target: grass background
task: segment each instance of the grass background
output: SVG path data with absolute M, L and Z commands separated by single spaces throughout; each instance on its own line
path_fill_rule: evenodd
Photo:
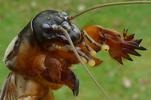
M 90 68 L 91 72 L 95 75 L 95 77 L 103 86 L 107 92 L 113 100 L 151 100 L 151 77 L 150 79 L 151 73 L 151 45 L 150 47 L 151 41 L 151 5 L 132 5 L 130 6 L 122 6 L 110 7 L 100 10 L 89 13 L 77 18 L 74 23 L 80 27 L 78 28 L 88 25 L 98 24 L 104 27 L 111 28 L 122 32 L 123 28 L 128 28 L 130 32 L 135 32 L 137 38 L 143 38 L 144 40 L 142 44 L 149 50 L 141 53 L 143 57 L 137 58 L 139 57 L 133 57 L 135 61 L 131 62 L 125 61 L 124 66 L 119 65 L 118 63 L 109 57 L 108 53 L 102 51 L 98 54 L 99 58 L 104 60 L 103 64 L 95 68 Z M 54 9 L 68 12 L 71 15 L 75 14 L 81 10 L 92 6 L 99 3 L 113 2 L 120 1 L 118 0 L 0 0 L 0 88 L 3 83 L 4 79 L 6 78 L 9 71 L 5 66 L 2 60 L 4 52 L 7 46 L 13 37 L 22 30 L 25 25 L 38 13 L 43 10 L 50 9 Z M 79 78 L 80 82 L 80 92 L 78 97 L 76 98 L 73 96 L 71 91 L 66 87 L 64 87 L 57 91 L 55 93 L 56 100 L 60 100 L 64 99 L 69 100 L 107 100 L 102 94 L 100 97 L 99 92 L 81 66 L 77 65 L 73 69 Z M 126 83 L 130 83 L 130 87 L 125 85 Z M 121 1 L 125 1 L 127 0 L 119 0 Z

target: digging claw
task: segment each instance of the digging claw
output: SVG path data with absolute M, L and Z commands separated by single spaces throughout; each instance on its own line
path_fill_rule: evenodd
M 135 40 L 136 43 L 139 44 L 141 43 L 143 39 L 142 39 Z
M 148 50 L 142 46 L 139 46 L 138 50 Z
M 80 80 L 76 79 L 74 87 L 72 90 L 74 96 L 78 96 L 79 92 L 79 81 Z
M 134 61 L 133 60 L 128 54 L 126 54 L 122 56 L 124 57 L 124 58 L 130 61 Z

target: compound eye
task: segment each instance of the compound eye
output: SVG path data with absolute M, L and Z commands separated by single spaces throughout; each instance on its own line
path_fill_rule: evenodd
M 44 32 L 48 34 L 51 28 L 49 24 L 48 23 L 44 23 L 43 25 L 42 23 L 42 29 Z
M 42 24 L 43 36 L 49 39 L 50 38 L 52 34 L 51 35 L 52 31 L 52 27 L 47 23 L 43 23 L 45 24 Z
M 50 29 L 51 28 L 49 24 L 45 23 L 43 25 L 42 23 L 42 28 L 45 29 Z

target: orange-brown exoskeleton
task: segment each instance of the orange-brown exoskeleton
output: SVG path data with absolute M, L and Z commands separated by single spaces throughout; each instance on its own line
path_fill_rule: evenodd
M 128 55 L 131 54 L 137 56 L 141 55 L 135 50 L 147 50 L 142 46 L 140 44 L 143 39 L 135 39 L 133 34 L 128 34 L 128 30 L 124 30 L 122 34 L 119 32 L 114 31 L 110 29 L 107 29 L 97 25 L 87 26 L 81 29 L 76 26 L 72 21 L 76 17 L 86 12 L 86 11 L 72 17 L 67 14 L 67 13 L 54 10 L 47 10 L 42 12 L 41 12 L 29 22 L 26 26 L 12 41 L 8 47 L 5 54 L 4 60 L 7 67 L 12 71 L 7 78 L 2 91 L 1 95 L 0 100 L 54 100 L 53 93 L 52 91 L 60 88 L 64 85 L 68 86 L 72 91 L 73 95 L 77 96 L 79 92 L 79 81 L 75 74 L 70 68 L 73 64 L 77 64 L 81 63 L 83 64 L 87 64 L 91 66 L 95 66 L 100 64 L 103 62 L 95 56 L 97 51 L 98 52 L 103 49 L 107 50 L 112 58 L 116 60 L 123 65 L 122 59 L 126 59 L 132 61 L 131 57 Z M 128 3 L 117 3 L 113 4 L 107 4 L 95 7 L 87 10 L 88 11 L 107 5 L 130 4 Z M 86 69 L 90 76 L 95 82 L 98 87 L 101 88 L 97 82 L 89 71 L 90 70 Z M 139 3 L 151 3 L 151 2 L 131 2 L 132 4 Z

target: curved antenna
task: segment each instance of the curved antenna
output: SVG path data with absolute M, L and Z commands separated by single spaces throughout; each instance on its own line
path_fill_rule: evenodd
M 69 42 L 69 43 L 71 46 L 73 50 L 73 51 L 80 62 L 83 66 L 87 73 L 89 77 L 94 83 L 96 85 L 100 92 L 104 94 L 106 96 L 107 100 L 112 100 L 108 94 L 104 89 L 98 82 L 94 77 L 94 76 L 90 71 L 86 65 L 84 63 L 76 50 L 76 48 L 75 48 L 73 43 L 68 33 L 65 29 L 60 26 L 59 28 L 65 33 L 65 35 L 67 38 Z M 101 90 L 102 91 L 100 91 L 100 90 Z
M 121 5 L 125 5 L 136 4 L 151 4 L 151 1 L 128 1 L 126 2 L 120 2 L 108 3 L 100 4 L 90 8 L 79 13 L 73 16 L 71 16 L 67 19 L 71 20 L 75 19 L 77 17 L 86 13 L 94 10 L 103 8 L 108 7 Z

